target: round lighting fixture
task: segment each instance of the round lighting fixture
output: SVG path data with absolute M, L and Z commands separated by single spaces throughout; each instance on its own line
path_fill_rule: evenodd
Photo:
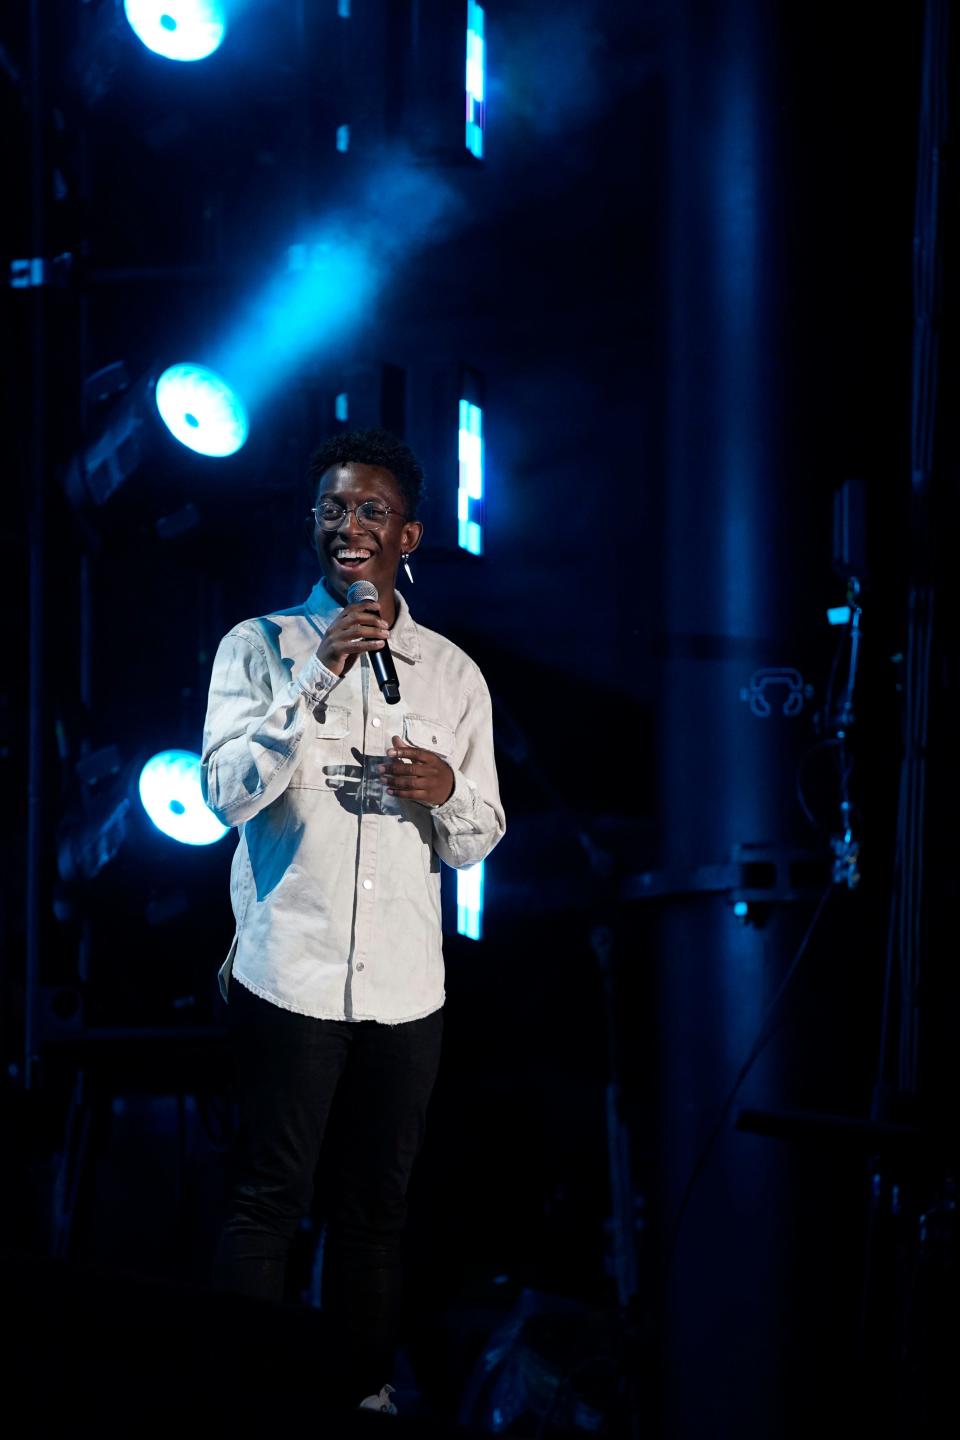
M 207 845 L 217 842 L 228 831 L 207 807 L 203 799 L 200 780 L 200 757 L 195 753 L 183 750 L 168 750 L 154 755 L 144 766 L 139 777 L 139 795 L 148 817 L 159 830 L 180 843 L 191 845 Z
M 226 457 L 238 451 L 246 441 L 249 425 L 246 409 L 238 393 L 216 372 L 200 365 L 181 363 L 170 367 L 161 374 L 156 384 L 155 399 L 160 416 L 172 435 L 182 444 L 198 453 L 212 457 Z
M 128 22 L 140 41 L 154 53 L 176 61 L 198 61 L 206 58 L 220 47 L 226 32 L 226 15 L 223 0 L 124 0 L 124 10 Z

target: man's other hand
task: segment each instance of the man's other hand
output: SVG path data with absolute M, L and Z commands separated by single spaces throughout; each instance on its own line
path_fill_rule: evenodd
M 384 778 L 388 793 L 429 806 L 441 805 L 452 796 L 455 784 L 454 772 L 444 759 L 432 751 L 412 745 L 396 735 L 391 738 L 393 747 L 387 753 L 390 761 L 379 768 Z

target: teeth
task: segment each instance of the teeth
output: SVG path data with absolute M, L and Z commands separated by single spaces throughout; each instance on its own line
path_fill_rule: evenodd
M 347 560 L 365 560 L 370 558 L 372 552 L 365 550 L 353 550 L 341 549 L 335 552 L 335 558 L 340 561 Z

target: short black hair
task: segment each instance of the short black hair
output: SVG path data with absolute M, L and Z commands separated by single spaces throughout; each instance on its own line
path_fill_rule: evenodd
M 311 504 L 315 503 L 317 490 L 321 478 L 331 467 L 351 463 L 357 463 L 380 467 L 391 472 L 404 499 L 408 516 L 413 518 L 423 497 L 424 489 L 423 469 L 410 447 L 396 436 L 380 428 L 337 434 L 324 441 L 312 456 L 309 469 L 311 492 Z

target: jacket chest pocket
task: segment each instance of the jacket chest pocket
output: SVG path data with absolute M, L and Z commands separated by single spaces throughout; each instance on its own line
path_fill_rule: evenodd
M 421 714 L 407 713 L 404 718 L 403 727 L 403 738 L 413 745 L 433 751 L 445 759 L 449 759 L 453 752 L 455 744 L 455 733 L 450 727 Z
M 342 706 L 322 704 L 313 711 L 313 720 L 308 728 L 306 752 L 291 785 L 324 790 L 336 789 L 343 783 L 351 758 L 348 752 L 351 718 L 350 710 Z

